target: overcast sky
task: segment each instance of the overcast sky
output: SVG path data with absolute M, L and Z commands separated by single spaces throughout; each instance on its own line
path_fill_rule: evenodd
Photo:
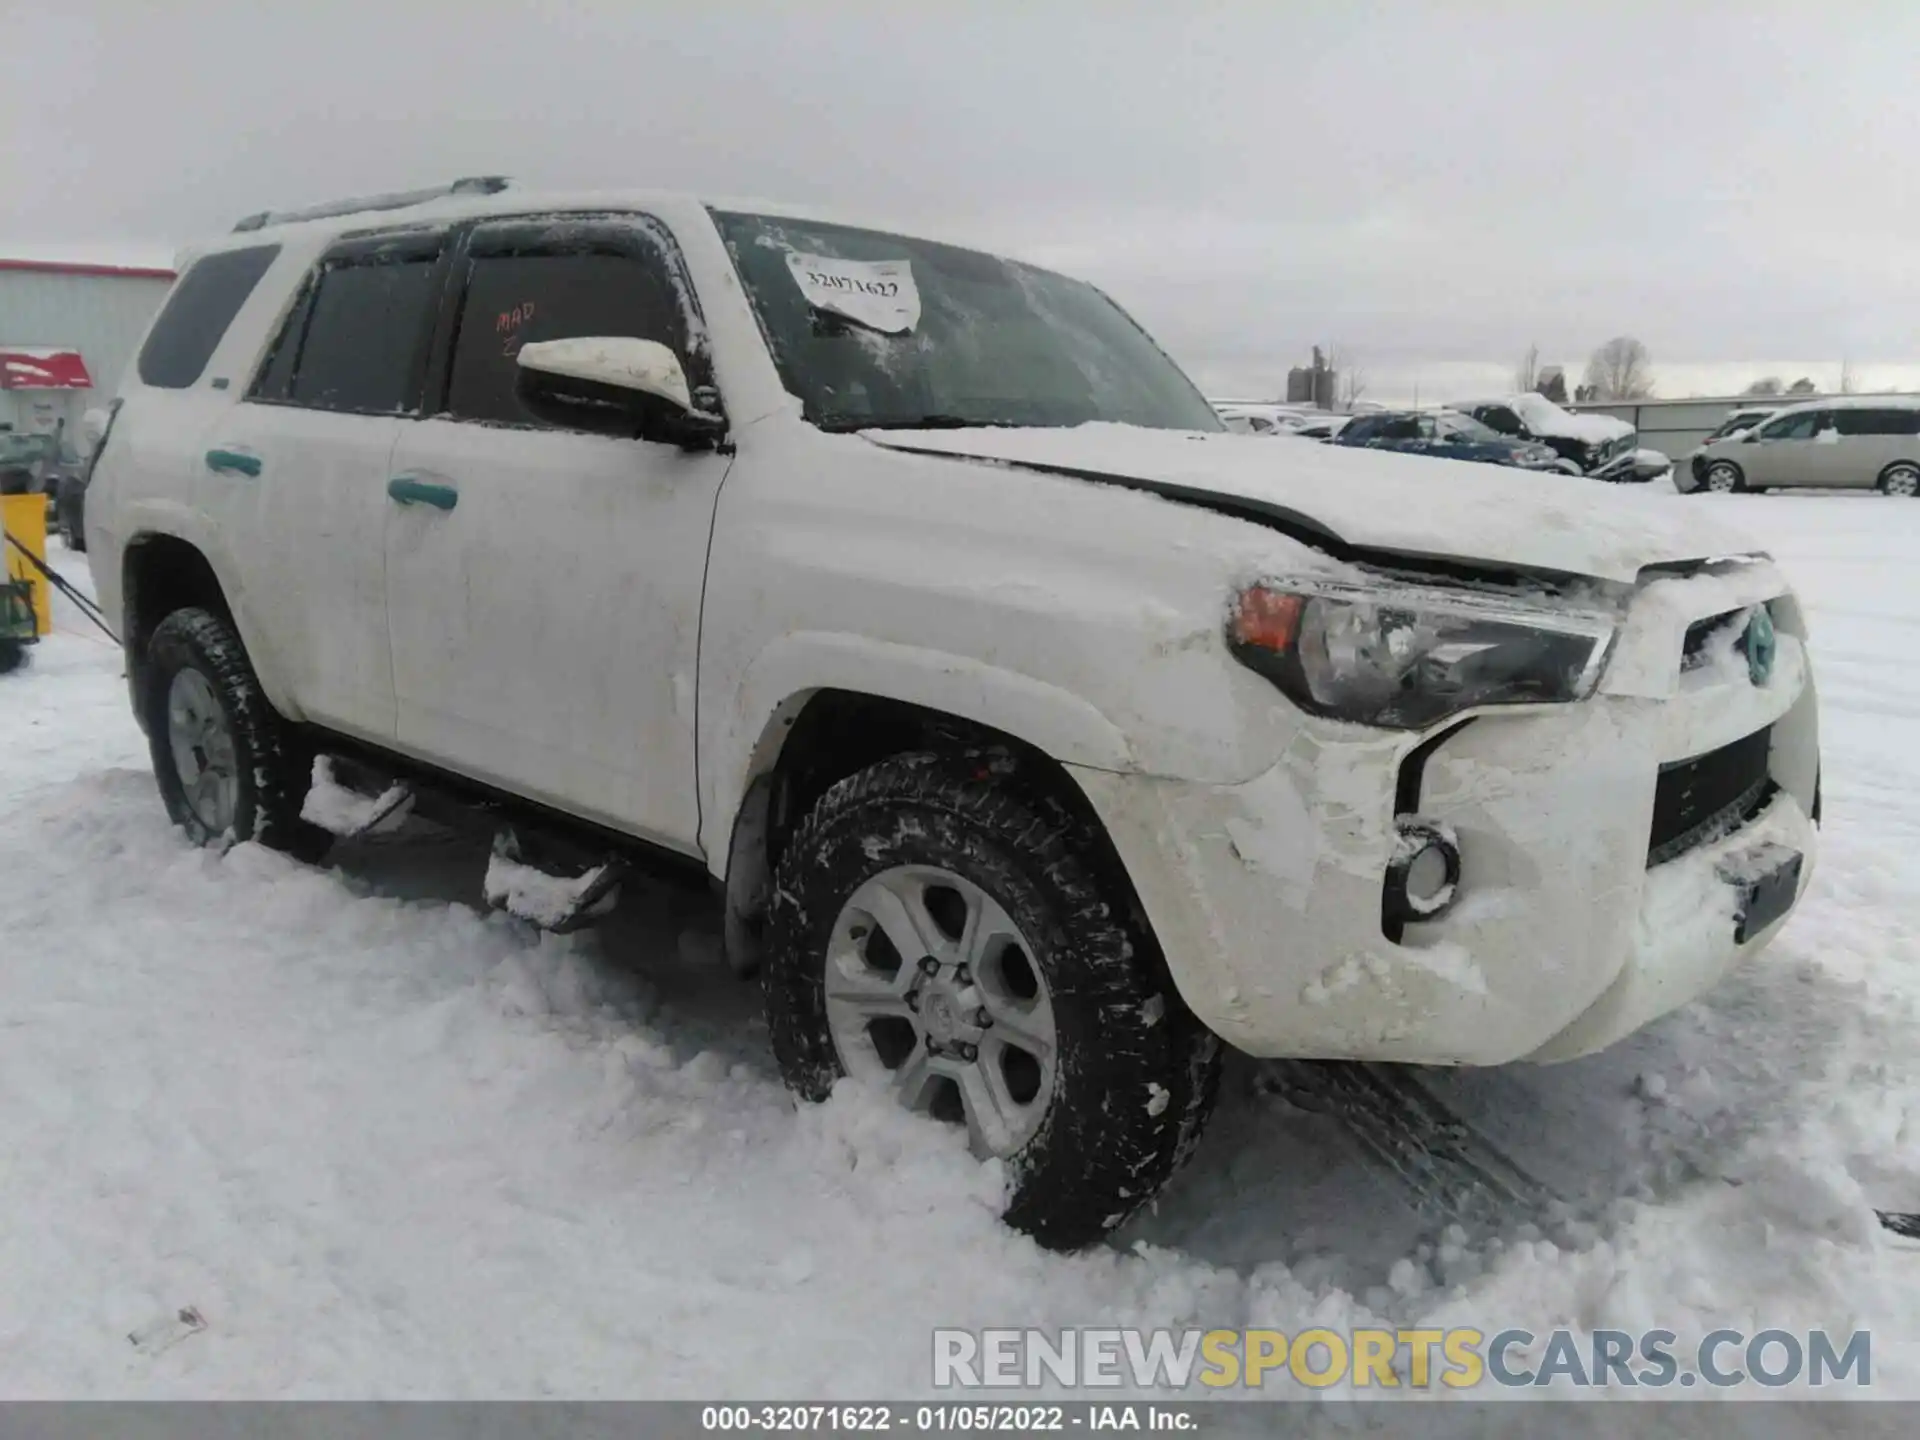
M 1362 356 L 1377 396 L 1498 379 L 1531 343 L 1571 366 L 1616 332 L 1646 341 L 1663 394 L 1718 389 L 1768 369 L 1834 379 L 1843 355 L 1870 384 L 1920 377 L 1920 184 L 1920 4 L 1845 0 L 1821 13 L 1808 6 L 1494 4 L 1110 3 L 779 4 L 721 0 L 518 5 L 507 0 L 166 3 L 0 0 L 0 254 L 114 246 L 166 252 L 251 210 L 495 171 L 539 187 L 651 185 L 809 201 L 996 247 L 1097 280 L 1140 317 L 1214 393 L 1270 393 L 1317 339 Z

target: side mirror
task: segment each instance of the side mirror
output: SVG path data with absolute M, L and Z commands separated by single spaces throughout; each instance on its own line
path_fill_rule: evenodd
M 670 348 L 656 341 L 617 336 L 572 338 L 525 344 L 518 353 L 517 395 L 530 412 L 547 423 L 603 434 L 660 441 L 695 450 L 713 445 L 725 434 L 724 418 L 695 407 L 681 360 Z

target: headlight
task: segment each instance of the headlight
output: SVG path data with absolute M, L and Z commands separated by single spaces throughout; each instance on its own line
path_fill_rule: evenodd
M 1293 702 L 1311 713 L 1385 728 L 1420 729 L 1467 709 L 1491 705 L 1561 703 L 1583 699 L 1594 691 L 1617 628 L 1614 616 L 1599 610 L 1534 605 L 1500 596 L 1383 581 L 1373 585 L 1303 579 L 1257 583 L 1238 593 L 1229 615 L 1228 643 L 1240 661 L 1272 680 Z

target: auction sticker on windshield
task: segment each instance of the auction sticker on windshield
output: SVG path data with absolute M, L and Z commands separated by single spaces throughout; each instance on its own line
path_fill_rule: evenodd
M 855 261 L 788 251 L 787 263 L 804 296 L 814 308 L 844 316 L 872 329 L 891 334 L 910 334 L 920 319 L 921 302 L 908 260 Z

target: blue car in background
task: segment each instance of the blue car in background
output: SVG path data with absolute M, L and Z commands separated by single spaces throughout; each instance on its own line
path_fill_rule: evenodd
M 1561 468 L 1560 454 L 1547 444 L 1504 436 L 1472 417 L 1453 411 L 1378 411 L 1354 417 L 1331 442 L 1337 445 L 1390 450 L 1549 472 Z

